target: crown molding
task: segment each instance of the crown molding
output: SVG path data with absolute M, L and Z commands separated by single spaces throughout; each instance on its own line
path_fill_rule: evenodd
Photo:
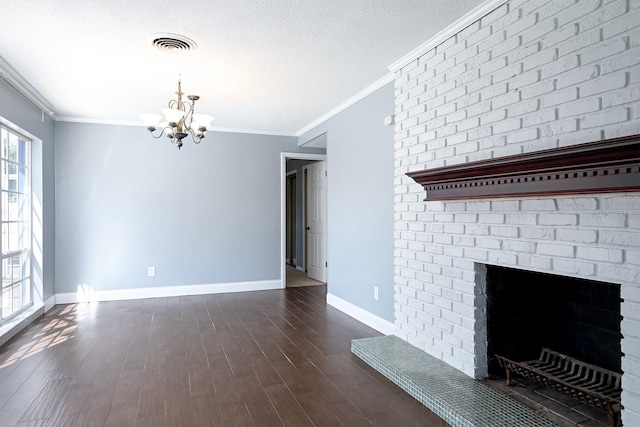
M 145 126 L 138 120 L 135 121 L 131 120 L 121 120 L 103 119 L 87 118 L 68 116 L 59 116 L 55 118 L 57 122 L 68 122 L 73 123 L 94 124 L 109 125 L 132 126 Z
M 64 116 L 58 116 L 55 121 L 64 122 L 77 123 L 111 125 L 126 126 L 145 127 L 139 120 L 132 121 L 128 120 L 121 120 L 99 119 Z M 208 131 L 235 133 L 253 134 L 262 135 L 276 136 L 297 137 L 298 135 L 293 132 L 282 132 L 262 130 L 239 128 L 211 127 Z
M 211 131 L 223 132 L 234 133 L 257 134 L 261 135 L 278 136 L 295 137 L 299 136 L 294 132 L 283 132 L 262 130 L 239 128 L 212 127 L 208 130 Z
M 416 48 L 389 66 L 390 73 L 355 95 L 345 101 L 336 107 L 302 128 L 294 135 L 299 137 L 344 110 L 351 106 L 395 79 L 395 73 L 403 67 L 422 55 L 432 49 L 471 24 L 507 2 L 509 0 L 487 0 L 444 29 Z
M 14 69 L 0 56 L 0 76 L 45 113 L 55 120 L 56 118 L 54 108 L 49 101 L 34 88 Z
M 407 54 L 393 63 L 388 68 L 393 74 L 424 54 L 456 34 L 465 28 L 507 2 L 509 0 L 488 0 L 477 7 L 473 9 L 453 23 Z
M 360 92 L 345 101 L 325 114 L 299 130 L 294 136 L 300 136 L 344 110 L 358 102 L 390 82 L 394 81 L 395 77 L 395 73 L 389 73 Z

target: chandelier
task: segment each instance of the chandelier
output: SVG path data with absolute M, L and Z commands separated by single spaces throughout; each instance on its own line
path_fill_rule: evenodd
M 177 100 L 170 100 L 167 108 L 161 109 L 166 121 L 160 122 L 163 117 L 159 114 L 140 114 L 140 117 L 147 129 L 154 138 L 158 139 L 164 134 L 180 149 L 183 145 L 183 139 L 190 135 L 194 143 L 199 144 L 204 137 L 211 124 L 214 119 L 211 115 L 195 113 L 195 102 L 199 99 L 199 95 L 187 95 L 188 101 L 182 100 L 181 80 L 179 77 L 178 82 Z M 159 128 L 159 133 L 153 133 Z

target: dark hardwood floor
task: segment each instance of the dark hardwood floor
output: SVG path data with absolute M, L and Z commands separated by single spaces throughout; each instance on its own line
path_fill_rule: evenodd
M 282 290 L 66 305 L 56 307 L 0 349 L 0 426 L 247 426 L 445 426 L 449 425 L 350 353 L 351 339 L 380 335 L 375 331 L 325 304 L 326 286 Z

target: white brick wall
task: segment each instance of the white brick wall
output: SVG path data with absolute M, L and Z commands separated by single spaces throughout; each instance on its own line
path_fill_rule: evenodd
M 640 214 L 640 193 L 448 202 L 423 202 L 424 189 L 406 176 L 406 172 L 640 133 L 640 0 L 511 0 L 399 71 L 396 82 L 396 121 L 395 306 L 397 335 L 473 377 L 482 377 L 486 372 L 486 330 L 482 281 L 483 262 L 621 284 L 623 302 L 623 420 L 626 425 L 640 425 Z

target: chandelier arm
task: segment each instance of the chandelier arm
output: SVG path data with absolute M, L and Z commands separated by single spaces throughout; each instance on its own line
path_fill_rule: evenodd
M 153 138 L 158 139 L 165 133 L 165 128 L 161 128 L 160 131 L 160 133 L 156 135 L 155 136 L 154 132 L 159 129 L 155 128 L 157 129 L 151 130 L 149 130 L 150 133 Z
M 153 131 L 149 131 L 152 137 L 156 139 L 160 139 L 163 135 L 167 135 L 165 136 L 170 139 L 171 143 L 175 144 L 176 139 L 174 134 L 178 131 L 178 127 L 164 126 L 166 127 L 160 128 L 160 133 L 156 135 L 156 134 L 152 133 L 159 129 L 155 128 Z
M 191 127 L 189 127 L 188 130 L 194 143 L 199 144 L 204 137 L 205 137 L 204 133 L 200 136 L 191 129 Z

